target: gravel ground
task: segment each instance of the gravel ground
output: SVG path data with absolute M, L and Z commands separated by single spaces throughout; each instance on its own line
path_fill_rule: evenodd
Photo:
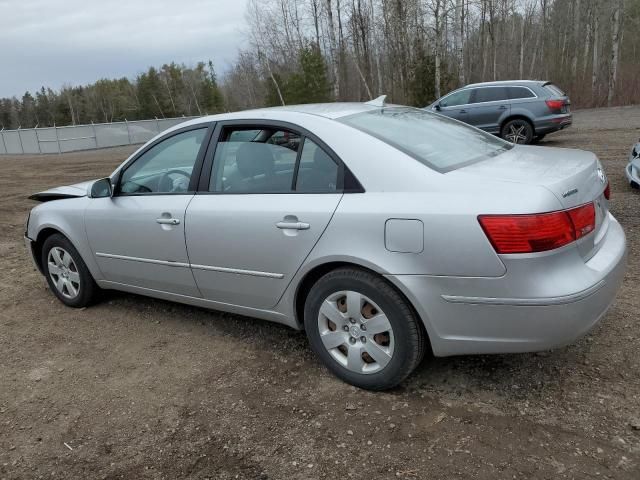
M 640 107 L 576 112 L 574 127 L 549 137 L 542 145 L 585 148 L 599 154 L 613 183 L 611 209 L 627 231 L 630 254 L 629 268 L 618 298 L 602 322 L 590 335 L 569 347 L 539 354 L 479 356 L 426 360 L 400 388 L 386 393 L 362 392 L 333 378 L 313 357 L 303 334 L 274 324 L 121 293 L 109 293 L 101 304 L 80 311 L 63 307 L 51 294 L 29 260 L 22 244 L 23 221 L 32 203 L 25 196 L 45 188 L 106 175 L 133 149 L 125 148 L 51 156 L 0 157 L 0 255 L 6 262 L 0 273 L 0 479 L 55 478 L 200 479 L 421 478 L 595 478 L 640 479 L 640 336 L 639 313 L 640 195 L 626 184 L 623 171 L 630 146 L 640 137 Z

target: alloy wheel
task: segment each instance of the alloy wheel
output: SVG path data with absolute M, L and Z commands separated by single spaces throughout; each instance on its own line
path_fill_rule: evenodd
M 80 275 L 76 265 L 72 257 L 65 249 L 55 246 L 49 252 L 47 260 L 48 271 L 55 287 L 61 295 L 68 299 L 73 299 L 77 297 L 80 291 Z
M 394 351 L 394 337 L 391 323 L 379 306 L 368 297 L 355 291 L 341 291 L 332 294 L 323 301 L 318 314 L 318 326 L 321 340 L 324 346 L 333 358 L 344 367 L 353 372 L 363 374 L 375 373 L 385 368 L 392 358 Z
M 506 139 L 512 143 L 519 144 L 526 143 L 527 139 L 527 125 L 523 123 L 512 123 L 509 127 L 509 129 L 506 135 Z

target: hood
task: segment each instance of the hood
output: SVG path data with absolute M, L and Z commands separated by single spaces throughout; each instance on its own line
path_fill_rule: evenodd
M 71 185 L 56 187 L 42 192 L 36 193 L 28 197 L 29 199 L 44 202 L 61 199 L 82 197 L 87 196 L 89 186 L 96 180 L 92 180 Z
M 525 146 L 518 145 L 501 155 L 458 169 L 456 173 L 471 175 L 495 180 L 542 186 L 550 190 L 559 200 L 564 208 L 570 208 L 593 200 L 603 192 L 606 185 L 606 178 L 599 161 L 593 153 L 580 150 L 548 147 Z

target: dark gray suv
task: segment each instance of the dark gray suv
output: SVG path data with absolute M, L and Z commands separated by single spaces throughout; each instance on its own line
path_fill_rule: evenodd
M 572 122 L 569 97 L 558 87 L 548 81 L 514 80 L 471 84 L 450 93 L 442 97 L 427 108 L 449 117 L 454 118 L 499 136 L 513 143 L 527 144 L 542 139 L 545 135 L 569 127 Z

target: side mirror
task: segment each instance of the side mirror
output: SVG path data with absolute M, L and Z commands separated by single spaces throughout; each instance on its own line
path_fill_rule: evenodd
M 441 108 L 440 103 L 436 103 L 434 106 L 434 110 L 439 111 L 441 111 Z
M 111 179 L 108 177 L 96 181 L 90 186 L 89 193 L 89 198 L 102 198 L 111 197 L 113 194 Z

